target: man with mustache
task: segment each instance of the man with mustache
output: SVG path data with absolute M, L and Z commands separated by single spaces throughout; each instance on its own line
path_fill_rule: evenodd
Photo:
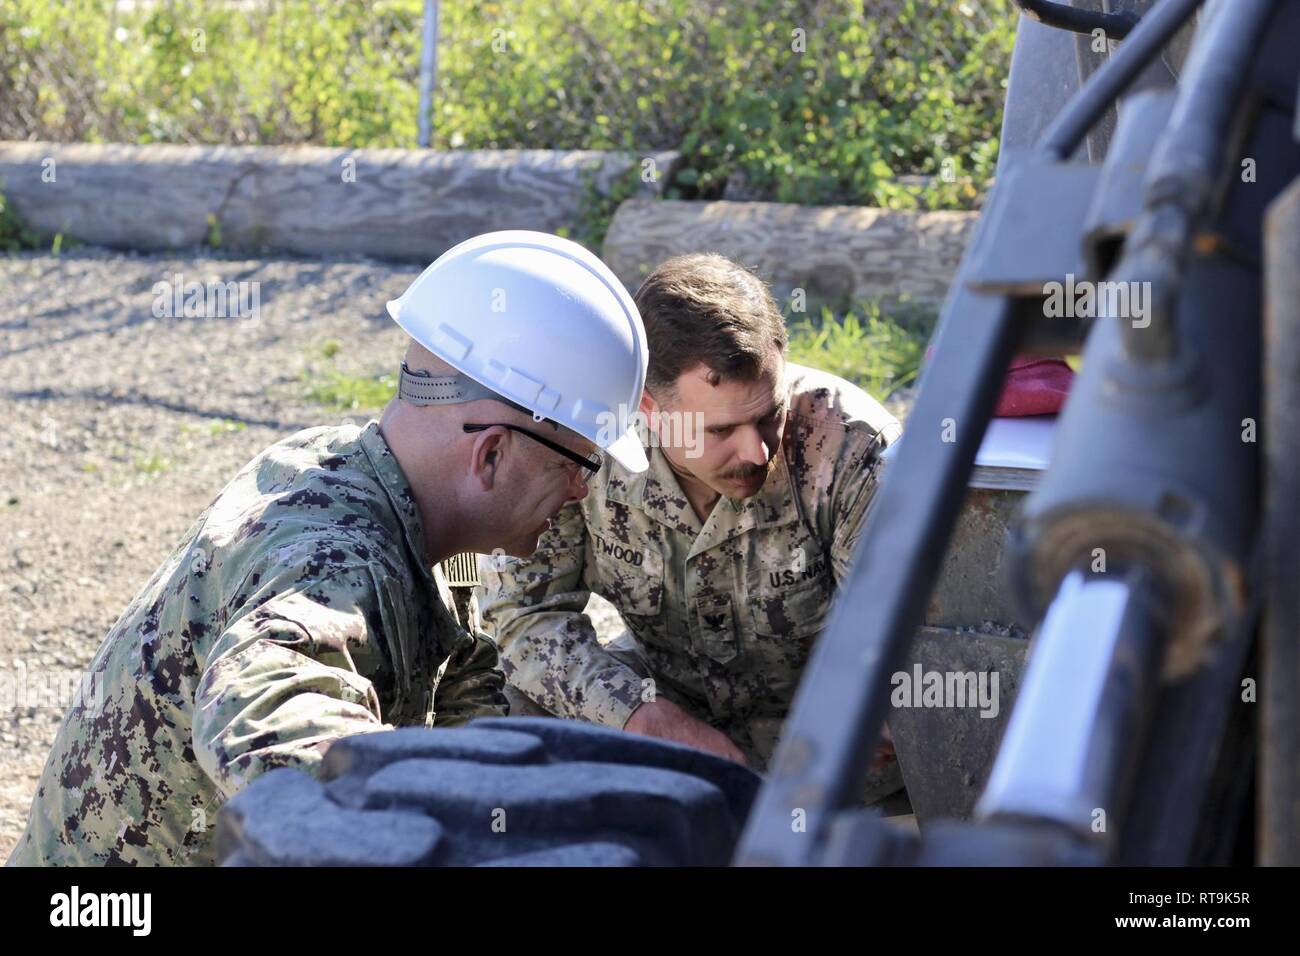
M 759 278 L 722 256 L 705 254 L 671 258 L 647 278 L 634 297 L 648 333 L 650 360 L 641 408 L 650 433 L 649 470 L 640 475 L 609 465 L 593 481 L 589 497 L 564 507 L 529 559 L 484 558 L 484 622 L 497 639 L 513 709 L 582 719 L 693 746 L 762 769 L 771 757 L 800 675 L 847 568 L 875 492 L 882 451 L 902 432 L 898 421 L 861 389 L 831 374 L 785 362 L 787 336 L 782 314 Z M 602 647 L 584 610 L 591 591 L 612 601 L 630 634 Z
M 584 497 L 605 453 L 633 474 L 647 465 L 635 431 L 602 426 L 600 410 L 635 402 L 642 392 L 647 358 L 645 334 L 631 298 L 603 262 L 572 241 L 535 232 L 506 230 L 466 240 L 436 260 L 387 310 L 409 336 L 397 392 L 377 422 L 308 428 L 271 446 L 246 465 L 206 509 L 112 627 L 90 666 L 85 695 L 67 712 L 37 788 L 27 827 L 8 864 L 118 865 L 212 863 L 216 810 L 257 776 L 280 766 L 315 772 L 327 747 L 341 737 L 405 726 L 451 726 L 507 712 L 495 646 L 456 609 L 441 563 L 461 552 L 494 550 L 526 557 L 557 510 Z

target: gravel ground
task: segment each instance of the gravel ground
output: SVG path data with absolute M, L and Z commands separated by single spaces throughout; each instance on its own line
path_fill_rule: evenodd
M 360 375 L 395 369 L 405 337 L 386 315 L 384 301 L 399 294 L 420 270 L 361 261 L 252 260 L 140 256 L 83 247 L 61 255 L 0 256 L 0 404 L 5 414 L 0 449 L 0 759 L 0 861 L 6 858 L 21 833 L 34 788 L 71 690 L 113 621 L 203 509 L 238 469 L 262 448 L 302 427 L 371 417 L 377 410 L 331 411 L 306 399 L 303 375 L 331 367 Z M 156 318 L 154 285 L 180 274 L 185 282 L 258 282 L 260 312 L 256 318 Z M 322 350 L 329 338 L 341 343 L 332 360 Z

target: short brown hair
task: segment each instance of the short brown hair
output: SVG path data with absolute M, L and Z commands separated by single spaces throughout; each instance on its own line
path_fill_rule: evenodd
M 753 379 L 768 365 L 774 352 L 783 355 L 788 341 L 784 319 L 765 283 L 744 267 L 717 253 L 681 255 L 665 261 L 646 278 L 634 297 L 646 329 L 649 354 L 647 388 L 658 395 L 671 394 L 681 374 L 701 364 L 712 370 L 717 381 L 727 378 Z

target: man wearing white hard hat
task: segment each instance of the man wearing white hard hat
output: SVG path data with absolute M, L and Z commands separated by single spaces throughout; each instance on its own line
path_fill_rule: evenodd
M 647 460 L 636 434 L 621 424 L 641 396 L 647 364 L 646 336 L 635 305 L 616 278 L 596 257 L 572 242 L 536 232 L 510 231 L 475 237 L 441 255 L 388 310 L 410 336 L 396 396 L 377 422 L 307 429 L 268 448 L 242 469 L 210 505 L 109 631 L 60 729 L 11 864 L 203 864 L 214 860 L 213 825 L 219 805 L 258 775 L 277 766 L 315 770 L 329 744 L 340 737 L 403 725 L 451 725 L 507 711 L 495 646 L 455 609 L 441 563 L 463 551 L 530 555 L 553 514 L 587 494 L 586 481 L 607 454 L 631 471 L 645 470 Z

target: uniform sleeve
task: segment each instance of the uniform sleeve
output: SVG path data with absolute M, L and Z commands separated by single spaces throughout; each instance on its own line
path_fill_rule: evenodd
M 576 718 L 621 728 L 641 701 L 641 676 L 601 647 L 585 608 L 591 593 L 582 582 L 588 533 L 580 505 L 572 502 L 562 510 L 529 559 L 484 558 L 481 570 L 485 594 L 482 606 L 485 624 L 497 642 L 506 679 L 521 692 L 557 716 Z
M 193 745 L 198 763 L 227 798 L 266 770 L 288 766 L 314 772 L 327 746 L 341 736 L 392 729 L 381 721 L 379 699 L 372 683 L 358 672 L 349 649 L 365 645 L 369 631 L 361 597 L 373 588 L 367 568 L 337 570 L 300 588 L 281 592 L 242 616 L 219 635 L 202 659 L 194 706 Z
M 837 470 L 833 485 L 831 519 L 832 526 L 831 553 L 832 572 L 837 589 L 844 585 L 855 550 L 876 496 L 884 463 L 881 454 L 887 446 L 897 440 L 899 430 L 895 422 L 893 426 L 883 429 L 872 438 L 856 443 L 856 447 L 846 442 L 845 456 Z
M 471 631 L 454 649 L 443 665 L 435 696 L 436 726 L 455 726 L 479 717 L 508 715 L 509 706 L 503 690 L 505 681 L 499 667 L 498 651 L 492 640 L 481 631 Z

